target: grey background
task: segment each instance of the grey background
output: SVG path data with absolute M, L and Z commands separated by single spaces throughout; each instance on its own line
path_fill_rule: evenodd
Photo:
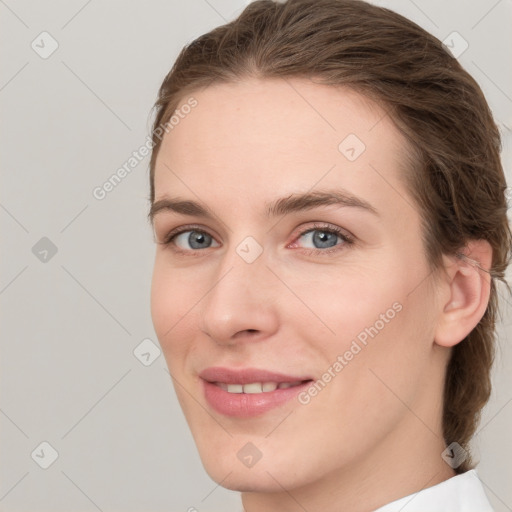
M 1 450 L 0 511 L 184 511 L 193 506 L 199 511 L 241 510 L 239 495 L 217 486 L 204 472 L 172 387 L 162 354 L 146 367 L 134 354 L 134 349 L 147 337 L 157 344 L 150 317 L 149 298 L 154 249 L 147 217 L 148 197 L 147 156 L 103 201 L 91 195 L 145 142 L 151 122 L 150 112 L 158 87 L 183 45 L 206 31 L 235 17 L 247 2 L 232 0 L 207 0 L 134 2 L 0 0 L 1 71 L 0 75 L 2 182 L 0 193 L 2 248 L 0 288 L 1 314 Z M 404 14 L 443 40 L 455 30 L 470 44 L 459 59 L 482 87 L 504 134 L 504 164 L 510 177 L 512 122 L 512 70 L 509 59 L 512 47 L 512 1 L 390 0 L 377 2 Z M 505 300 L 499 330 L 499 355 L 493 376 L 494 392 L 474 441 L 479 473 L 496 512 L 512 510 L 512 403 L 511 301 L 500 287 Z M 44 60 L 30 45 L 46 30 L 60 45 L 53 54 Z M 58 452 L 58 459 L 45 470 L 37 463 L 50 455 L 40 452 L 44 440 Z M 57 249 L 56 254 L 33 254 L 48 247 L 47 237 Z

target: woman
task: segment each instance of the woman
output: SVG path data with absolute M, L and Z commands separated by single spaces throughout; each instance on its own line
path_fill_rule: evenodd
M 511 234 L 506 215 L 505 178 L 500 163 L 500 136 L 479 86 L 437 39 L 395 12 L 354 0 L 293 0 L 283 3 L 254 1 L 232 22 L 211 31 L 185 47 L 160 88 L 153 131 L 150 210 L 157 246 L 151 296 L 152 318 L 181 405 L 208 474 L 223 487 L 241 491 L 245 511 L 346 510 L 357 512 L 492 510 L 476 472 L 468 446 L 489 395 L 497 300 L 496 278 L 502 281 L 510 258 Z

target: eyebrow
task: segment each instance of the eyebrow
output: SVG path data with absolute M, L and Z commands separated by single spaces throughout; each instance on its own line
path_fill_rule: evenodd
M 337 190 L 317 191 L 300 194 L 291 194 L 287 197 L 283 197 L 265 204 L 265 216 L 269 218 L 296 212 L 308 210 L 324 206 L 334 205 L 342 207 L 351 207 L 358 208 L 373 214 L 379 216 L 378 211 L 370 203 L 363 199 L 353 195 L 342 189 Z M 214 216 L 209 209 L 197 202 L 180 198 L 163 197 L 152 204 L 148 215 L 150 222 L 152 222 L 157 213 L 167 211 L 185 215 L 202 217 L 207 219 L 214 220 Z

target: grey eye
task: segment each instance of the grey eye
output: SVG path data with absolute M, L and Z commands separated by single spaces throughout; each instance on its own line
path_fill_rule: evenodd
M 300 238 L 306 238 L 307 242 L 313 243 L 313 248 L 327 248 L 335 246 L 338 238 L 340 238 L 338 234 L 326 229 L 314 229 L 302 234 Z
M 181 233 L 175 237 L 175 244 L 179 247 L 185 250 L 194 249 L 202 249 L 209 248 L 212 242 L 216 243 L 212 236 L 205 232 L 196 230 L 189 230 Z M 189 245 L 187 248 L 187 243 Z

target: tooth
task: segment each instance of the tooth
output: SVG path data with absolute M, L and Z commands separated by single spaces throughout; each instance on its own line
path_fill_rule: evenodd
M 273 382 L 267 382 L 262 384 L 262 391 L 265 392 L 269 392 L 274 391 L 277 387 L 277 383 Z
M 259 382 L 244 384 L 229 384 L 218 382 L 214 384 L 224 390 L 231 393 L 239 393 L 256 394 L 264 392 L 271 392 L 277 389 L 286 389 L 295 386 L 300 385 L 303 381 L 297 381 L 293 382 L 284 382 L 280 383 L 272 382 Z
M 243 385 L 243 392 L 248 394 L 255 393 L 261 393 L 262 391 L 262 384 L 260 383 L 251 383 Z

